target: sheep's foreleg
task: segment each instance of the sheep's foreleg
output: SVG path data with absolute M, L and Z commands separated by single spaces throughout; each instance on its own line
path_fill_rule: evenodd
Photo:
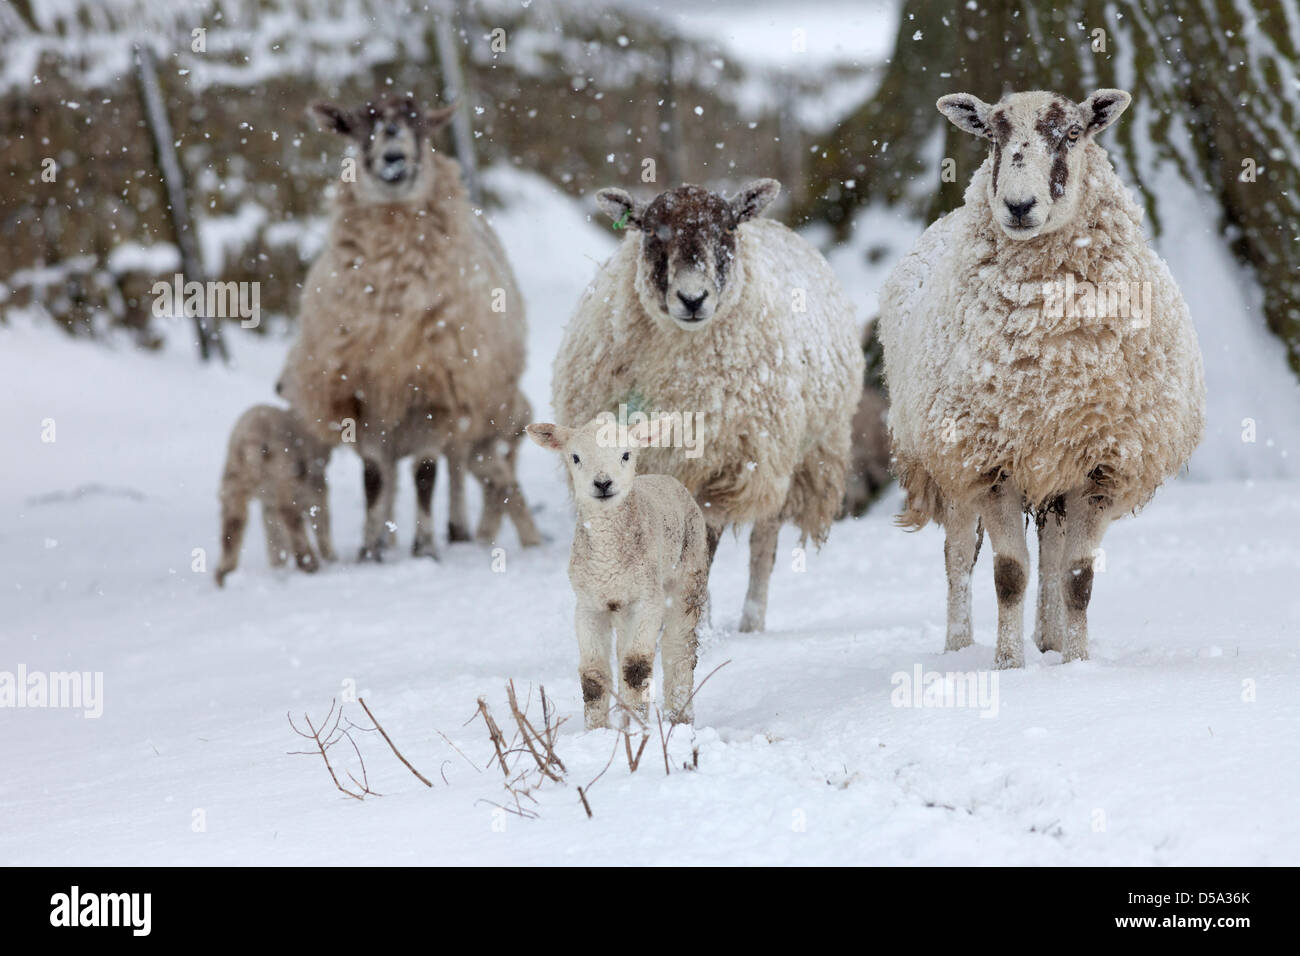
M 437 458 L 418 455 L 414 466 L 417 512 L 415 536 L 412 547 L 413 556 L 433 557 L 436 561 L 439 557 L 432 519 L 432 510 L 437 471 Z
M 998 603 L 998 630 L 994 667 L 1000 669 L 1024 667 L 1023 635 L 1023 607 L 1028 577 L 1029 558 L 1023 521 L 1022 496 L 1013 489 L 1004 486 L 990 494 L 983 516 L 994 552 L 994 577 Z
M 945 532 L 944 555 L 948 589 L 947 594 L 947 617 L 945 651 L 955 651 L 970 645 L 973 640 L 971 613 L 971 576 L 980 545 L 980 533 L 978 517 L 975 511 L 949 503 L 945 509 L 944 526 Z
M 580 603 L 576 612 L 576 630 L 579 647 L 579 676 L 584 705 L 585 726 L 588 730 L 606 727 L 608 722 L 609 696 L 612 685 L 612 675 L 610 665 L 611 637 L 611 614 L 607 609 L 583 607 Z
M 653 694 L 653 664 L 660 633 L 665 619 L 665 595 L 643 598 L 614 615 L 617 634 L 617 655 L 619 670 L 619 692 L 622 702 L 643 720 L 647 719 Z
M 363 542 L 359 557 L 360 561 L 382 561 L 384 552 L 389 544 L 388 526 L 391 520 L 395 480 L 394 463 L 382 454 L 363 455 L 363 477 L 366 499 L 366 512 Z
M 1065 623 L 1062 651 L 1063 662 L 1088 658 L 1087 611 L 1092 593 L 1095 556 L 1105 531 L 1112 518 L 1109 501 L 1103 497 L 1081 493 L 1066 498 L 1066 530 L 1060 576 L 1060 585 Z
M 751 532 L 750 543 L 749 579 L 747 592 L 739 627 L 740 632 L 755 632 L 764 630 L 770 578 L 774 567 L 777 545 L 781 523 L 779 519 L 767 519 L 755 523 Z
M 263 501 L 261 508 L 261 514 L 269 565 L 273 568 L 284 567 L 291 549 L 291 543 L 278 508 Z
M 1062 650 L 1064 623 L 1064 610 L 1062 600 L 1061 574 L 1066 537 L 1065 517 L 1055 512 L 1049 512 L 1043 518 L 1043 523 L 1038 529 L 1039 558 L 1038 577 L 1038 596 L 1033 641 L 1040 651 Z

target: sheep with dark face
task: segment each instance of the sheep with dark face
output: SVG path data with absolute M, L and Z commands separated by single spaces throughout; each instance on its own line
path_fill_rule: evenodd
M 1186 304 L 1164 262 L 1150 249 L 1141 228 L 1142 214 L 1094 138 L 1117 119 L 1131 99 L 1124 91 L 1103 89 L 1077 104 L 1053 92 L 1016 93 L 990 105 L 967 93 L 944 96 L 937 107 L 956 126 L 989 141 L 989 156 L 970 181 L 963 206 L 931 225 L 893 272 L 882 291 L 879 333 L 884 350 L 895 467 L 908 501 L 901 523 L 914 529 L 933 519 L 944 526 L 948 582 L 947 649 L 972 643 L 969 584 L 982 524 L 991 537 L 999 611 L 995 667 L 1023 665 L 1023 607 L 1029 568 L 1023 514 L 1033 513 L 1039 526 L 1040 571 L 1035 642 L 1041 650 L 1060 650 L 1065 661 L 1087 657 L 1087 610 L 1092 592 L 1094 554 L 1110 521 L 1143 505 L 1188 459 L 1204 432 L 1205 400 L 1201 355 Z
M 311 107 L 322 126 L 353 141 L 356 176 L 343 175 L 327 244 L 303 283 L 299 335 L 280 380 L 280 390 L 323 441 L 347 439 L 350 426 L 364 464 L 366 515 L 361 558 L 379 560 L 391 544 L 396 462 L 414 455 L 418 513 L 413 553 L 438 557 L 430 513 L 438 459 L 445 454 L 451 466 L 451 540 L 468 540 L 462 476 L 474 454 L 475 473 L 491 471 L 498 485 L 514 488 L 512 515 L 528 514 L 513 477 L 513 457 L 496 461 L 499 420 L 513 409 L 524 364 L 526 333 L 522 299 L 497 237 L 469 205 L 457 165 L 433 149 L 429 138 L 452 117 L 453 107 L 423 111 L 411 97 L 389 97 L 351 111 L 320 102 Z M 516 521 L 522 545 L 537 544 L 536 531 Z M 510 442 L 516 444 L 525 421 L 514 422 Z
M 826 261 L 809 243 L 781 224 L 758 217 L 780 190 L 775 180 L 757 180 L 729 200 L 698 186 L 681 186 L 642 204 L 620 189 L 602 189 L 596 196 L 601 209 L 628 232 L 622 246 L 597 274 L 567 328 L 553 375 L 553 404 L 562 423 L 577 428 L 605 411 L 676 417 L 670 440 L 641 452 L 645 470 L 675 476 L 699 502 L 707 522 L 710 563 L 725 526 L 751 524 L 749 586 L 740 625 L 742 631 L 763 630 L 780 526 L 791 521 L 818 544 L 824 540 L 842 501 L 850 452 L 850 423 L 862 389 L 863 359 L 855 331 L 852 308 Z

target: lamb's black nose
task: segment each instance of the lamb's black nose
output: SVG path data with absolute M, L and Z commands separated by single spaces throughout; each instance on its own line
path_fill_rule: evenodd
M 689 297 L 678 291 L 677 296 L 690 313 L 693 315 L 697 313 L 708 295 L 707 291 L 702 292 L 696 297 Z
M 601 496 L 608 496 L 612 487 L 613 479 L 594 479 L 593 484 Z
M 1029 200 L 1021 202 L 1013 202 L 1010 200 L 1004 200 L 1006 206 L 1013 217 L 1018 220 L 1023 219 L 1036 204 L 1036 198 L 1030 198 Z

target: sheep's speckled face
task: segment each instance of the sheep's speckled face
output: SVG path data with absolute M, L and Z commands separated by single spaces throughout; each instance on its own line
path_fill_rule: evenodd
M 389 96 L 376 102 L 371 102 L 349 112 L 329 103 L 315 102 L 311 108 L 322 128 L 351 138 L 357 145 L 359 156 L 357 179 L 362 195 L 375 202 L 398 202 L 409 197 L 415 190 L 429 136 L 451 119 L 455 107 L 424 112 L 412 97 Z
M 1100 89 L 1079 105 L 1055 93 L 1036 91 L 1010 94 L 991 106 L 970 94 L 960 93 L 943 96 L 937 103 L 938 109 L 959 128 L 991 141 L 992 168 L 987 195 L 993 217 L 1008 237 L 1024 241 L 1059 229 L 1072 220 L 1078 205 L 1085 149 L 1095 135 L 1112 124 L 1129 104 L 1131 96 L 1122 90 Z
M 764 179 L 749 184 L 730 200 L 701 187 L 688 184 L 663 193 L 647 204 L 637 204 L 623 189 L 602 189 L 596 196 L 601 208 L 619 225 L 641 231 L 641 253 L 638 263 L 637 280 L 643 302 L 681 328 L 692 332 L 706 326 L 728 302 L 738 238 L 738 226 L 760 214 L 780 191 L 776 180 Z
M 617 442 L 617 424 L 610 419 L 598 417 L 581 428 L 574 428 L 548 423 L 536 423 L 526 426 L 526 432 L 533 441 L 544 448 L 560 452 L 567 466 L 579 507 L 612 508 L 621 503 L 631 489 L 635 475 L 638 449 L 650 443 L 658 432 L 657 424 L 643 424 L 626 429 L 627 444 Z

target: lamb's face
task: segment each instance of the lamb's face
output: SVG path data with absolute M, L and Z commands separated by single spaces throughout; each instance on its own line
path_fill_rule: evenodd
M 638 204 L 624 190 L 609 188 L 597 193 L 598 204 L 617 225 L 638 230 L 642 238 L 636 280 L 642 301 L 659 316 L 688 331 L 703 329 L 735 296 L 736 280 L 733 267 L 737 249 L 739 225 L 758 215 L 779 194 L 780 184 L 767 178 L 749 184 L 730 200 L 699 186 L 685 185 L 661 194 L 648 204 Z
M 607 415 L 593 420 L 581 428 L 574 428 L 548 423 L 536 423 L 525 426 L 529 437 L 540 446 L 561 453 L 568 469 L 575 495 L 581 510 L 612 508 L 622 503 L 631 488 L 635 477 L 638 449 L 658 439 L 660 422 L 646 422 L 626 429 L 626 443 L 620 443 L 617 423 L 612 416 Z
M 314 103 L 311 108 L 322 128 L 347 136 L 355 142 L 358 154 L 357 184 L 361 195 L 377 203 L 401 202 L 415 193 L 430 135 L 451 119 L 455 107 L 424 112 L 412 97 L 390 96 L 347 112 L 330 103 Z
M 1113 123 L 1131 101 L 1129 93 L 1103 88 L 1078 105 L 1061 95 L 1039 91 L 1009 94 L 992 106 L 967 93 L 944 95 L 936 105 L 959 128 L 990 141 L 992 170 L 986 193 L 992 216 L 1008 237 L 1022 241 L 1060 229 L 1074 218 L 1078 208 L 1085 149 L 1095 135 Z

